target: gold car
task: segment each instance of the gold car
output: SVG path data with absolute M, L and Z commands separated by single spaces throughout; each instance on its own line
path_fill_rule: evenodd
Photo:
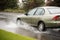
M 59 7 L 55 7 L 49 6 L 51 7 L 38 7 L 33 9 L 29 11 L 25 14 L 21 15 L 23 16 L 19 15 L 21 16 L 17 18 L 17 22 L 22 21 L 27 23 L 33 26 L 37 26 L 37 27 L 39 31 L 43 31 L 47 28 L 45 27 L 52 27 L 56 28 L 57 26 L 57 29 L 60 25 L 60 8 Z

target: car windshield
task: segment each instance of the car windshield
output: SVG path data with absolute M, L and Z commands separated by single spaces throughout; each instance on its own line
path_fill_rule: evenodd
M 60 14 L 60 8 L 48 8 L 48 11 L 52 14 Z

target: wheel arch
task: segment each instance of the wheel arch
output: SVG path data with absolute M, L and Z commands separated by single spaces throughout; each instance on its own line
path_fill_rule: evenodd
M 39 25 L 39 23 L 43 23 L 44 23 L 45 26 L 45 23 L 45 22 L 41 20 L 40 21 L 39 20 L 37 25 Z
M 39 21 L 38 24 L 38 28 L 39 28 L 39 24 L 42 23 L 43 23 L 43 27 L 42 31 L 45 31 L 46 30 L 45 23 L 44 21 Z M 39 30 L 40 29 L 38 29 L 38 30 Z
M 21 18 L 17 18 L 17 20 L 21 20 Z

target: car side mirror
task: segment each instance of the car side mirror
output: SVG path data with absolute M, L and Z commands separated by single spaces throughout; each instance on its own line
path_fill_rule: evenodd
M 28 14 L 29 11 L 25 13 L 25 15 L 29 15 Z
M 27 13 L 24 15 L 29 15 Z

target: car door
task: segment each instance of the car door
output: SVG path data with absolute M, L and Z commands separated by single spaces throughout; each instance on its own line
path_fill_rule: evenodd
M 41 20 L 42 20 L 42 15 L 43 17 L 45 12 L 44 8 L 38 8 L 34 15 L 33 14 L 32 20 L 33 20 L 32 24 L 37 26 L 38 21 Z
M 29 24 L 32 24 L 33 21 L 32 18 L 35 13 L 37 9 L 38 8 L 35 8 L 31 10 L 27 13 L 27 15 L 21 18 L 21 20 Z

